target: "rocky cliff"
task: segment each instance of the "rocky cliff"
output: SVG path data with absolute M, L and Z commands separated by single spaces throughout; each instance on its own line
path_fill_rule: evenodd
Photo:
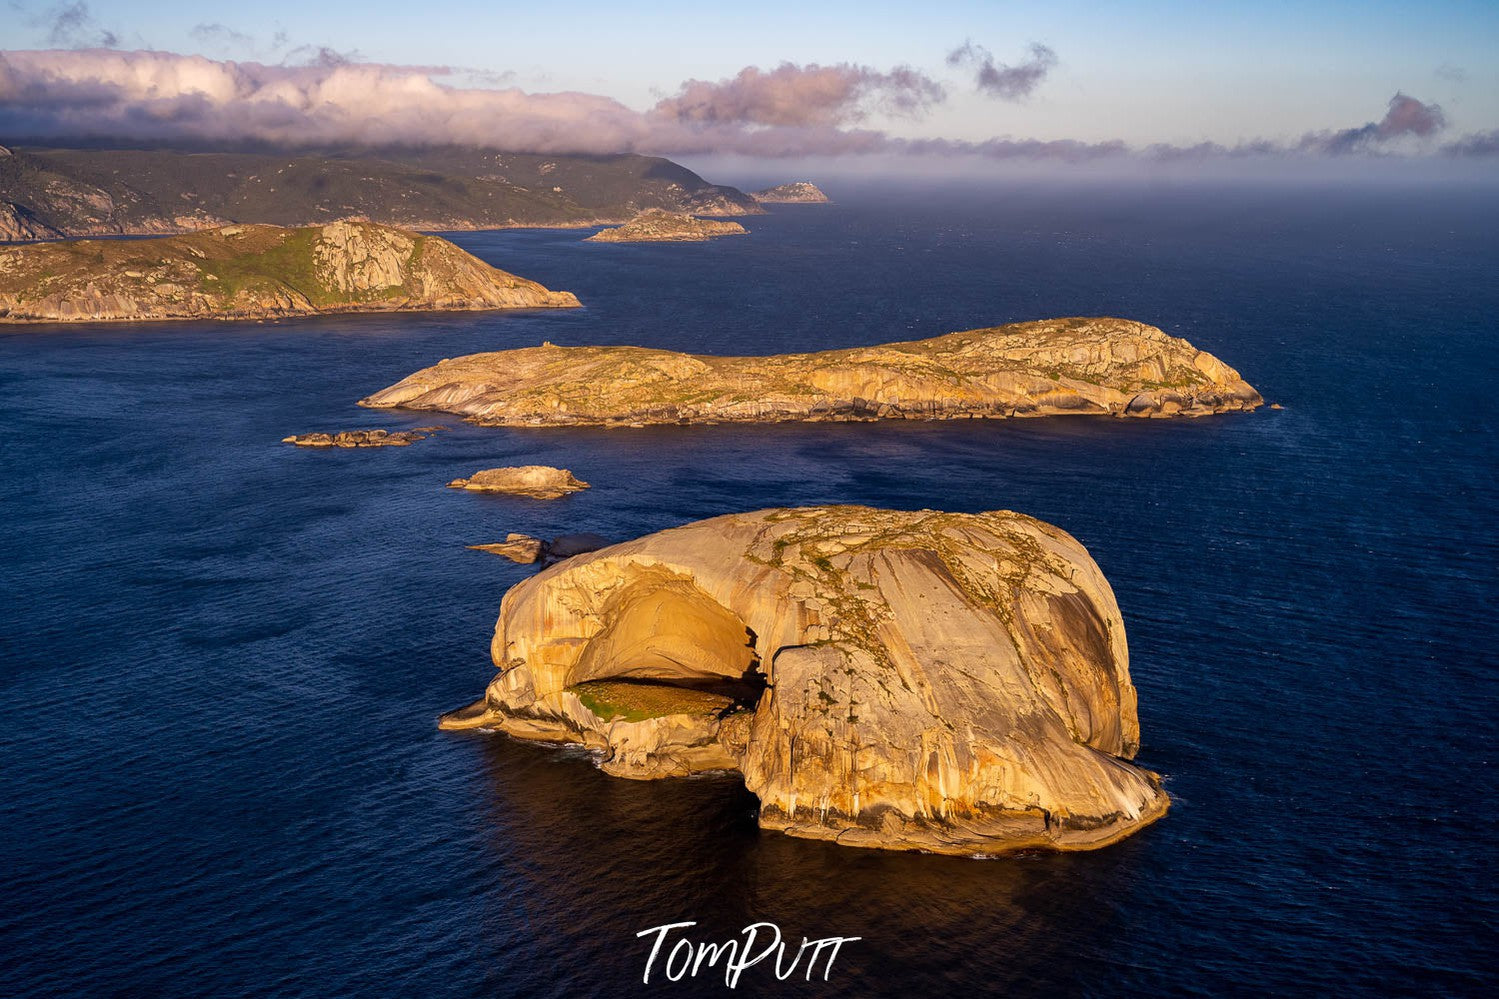
M 776 186 L 765 190 L 754 192 L 750 195 L 756 202 L 767 204 L 799 204 L 826 203 L 830 200 L 825 193 L 810 182 L 793 182 Z
M 762 357 L 717 357 L 631 347 L 539 347 L 463 356 L 420 371 L 362 401 L 362 405 L 451 412 L 490 425 L 611 425 L 818 420 L 1001 418 L 1066 414 L 1100 414 L 1125 417 L 1192 416 L 1256 408 L 1263 399 L 1222 361 L 1156 328 L 1128 320 L 1075 318 L 1037 321 L 873 347 Z
M 577 307 L 577 298 L 491 267 L 445 240 L 362 221 L 341 221 L 297 230 L 266 226 L 232 226 L 184 235 L 143 240 L 81 240 L 0 247 L 0 322 L 86 322 L 204 318 L 236 319 L 265 318 L 339 312 Z
M 0 242 L 41 240 L 54 238 L 61 235 L 58 231 L 41 222 L 27 209 L 7 202 L 0 202 Z
M 612 242 L 696 242 L 727 235 L 744 234 L 748 231 L 739 223 L 703 220 L 687 215 L 659 210 L 651 210 L 638 215 L 623 226 L 603 230 L 589 237 L 585 241 Z
M 722 516 L 570 558 L 512 588 L 503 599 L 491 649 L 498 673 L 480 702 L 442 717 L 443 728 L 494 728 L 522 738 L 585 744 L 610 774 L 645 779 L 736 768 L 760 801 L 761 826 L 849 845 L 987 855 L 1028 848 L 1087 849 L 1113 842 L 1164 815 L 1169 803 L 1156 775 L 1130 764 L 1140 737 L 1123 624 L 1110 587 L 1082 545 L 1061 530 L 1017 513 L 955 514 L 825 506 Z
M 634 155 L 538 155 L 452 147 L 437 149 L 344 149 L 312 154 L 183 151 L 166 149 L 14 149 L 0 155 L 0 240 L 108 234 L 165 234 L 200 230 L 237 222 L 303 226 L 358 215 L 411 230 L 478 229 L 524 226 L 589 226 L 623 221 L 644 210 L 658 208 L 701 215 L 743 215 L 763 212 L 753 199 L 734 188 L 710 184 L 692 171 L 663 158 Z

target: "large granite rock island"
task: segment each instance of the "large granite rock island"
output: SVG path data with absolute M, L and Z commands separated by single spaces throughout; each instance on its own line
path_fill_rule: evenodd
M 760 802 L 759 823 L 766 828 L 858 846 L 983 856 L 1025 849 L 1087 850 L 1116 841 L 1164 815 L 1170 803 L 1157 775 L 1131 764 L 1141 739 L 1123 624 L 1111 588 L 1082 545 L 1058 528 L 1009 511 L 972 514 L 824 507 L 775 509 L 716 517 L 567 559 L 510 589 L 502 601 L 491 652 L 498 673 L 479 702 L 442 716 L 441 727 L 494 729 L 520 738 L 588 745 L 608 773 L 648 780 L 714 769 L 738 770 Z

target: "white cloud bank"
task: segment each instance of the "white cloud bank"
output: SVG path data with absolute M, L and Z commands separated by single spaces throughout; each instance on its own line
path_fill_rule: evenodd
M 1353 128 L 1311 133 L 1291 142 L 1256 141 L 1229 147 L 1211 143 L 1131 149 L 1122 142 L 1045 141 L 999 138 L 983 142 L 938 139 L 908 140 L 859 126 L 875 114 L 918 116 L 947 99 L 944 84 L 908 66 L 885 71 L 853 64 L 752 67 L 721 81 L 691 80 L 644 112 L 604 96 L 575 92 L 550 93 L 453 85 L 454 69 L 357 62 L 331 55 L 307 65 L 271 65 L 158 52 L 97 49 L 0 52 L 0 136 L 54 141 L 117 140 L 231 144 L 251 142 L 289 146 L 461 144 L 530 152 L 693 154 L 789 157 L 883 154 L 1084 161 L 1127 156 L 1158 158 L 1281 156 L 1339 157 L 1434 151 L 1456 156 L 1492 156 L 1499 152 L 1494 133 L 1471 134 L 1438 146 L 1446 121 L 1441 108 L 1401 93 L 1392 97 L 1383 119 Z M 997 67 L 986 51 L 970 43 L 954 52 L 959 65 L 976 66 L 979 88 L 1002 98 L 1022 99 L 1040 85 L 1056 57 L 1047 48 L 1032 47 L 1032 59 L 1019 67 Z M 1007 84 L 984 87 L 986 72 L 1003 75 Z

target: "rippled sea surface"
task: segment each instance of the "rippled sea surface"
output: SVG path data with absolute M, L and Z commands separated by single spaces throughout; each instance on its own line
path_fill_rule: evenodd
M 777 208 L 744 236 L 702 245 L 599 246 L 565 230 L 458 234 L 455 240 L 492 263 L 580 295 L 584 311 L 30 329 L 0 332 L 0 574 L 0 995 L 579 996 L 727 994 L 721 976 L 643 985 L 647 927 L 694 919 L 696 939 L 723 940 L 762 919 L 794 937 L 852 936 L 825 983 L 747 970 L 736 992 L 867 996 L 1479 994 L 1496 983 L 1499 480 L 1499 199 L 1490 191 L 1137 188 L 847 191 L 831 206 Z M 1102 852 L 979 861 L 855 850 L 758 831 L 753 797 L 728 776 L 640 784 L 601 775 L 584 754 L 435 729 L 435 714 L 477 698 L 490 676 L 487 645 L 502 592 L 532 570 L 463 547 L 520 533 L 596 532 L 621 539 L 723 512 L 828 501 L 969 511 L 1012 507 L 1058 524 L 1085 542 L 1115 587 L 1129 636 L 1143 731 L 1142 763 L 1163 773 L 1175 807 L 1164 821 Z M 431 415 L 361 411 L 355 400 L 445 356 L 541 343 L 632 343 L 727 354 L 884 343 L 1019 319 L 1117 314 L 1157 325 L 1223 357 L 1282 409 L 1179 423 L 1076 418 L 985 423 L 553 430 L 455 429 L 409 448 L 315 452 L 279 443 L 287 433 L 431 424 Z M 482 467 L 533 462 L 567 466 L 595 488 L 555 503 L 464 494 L 442 484 Z

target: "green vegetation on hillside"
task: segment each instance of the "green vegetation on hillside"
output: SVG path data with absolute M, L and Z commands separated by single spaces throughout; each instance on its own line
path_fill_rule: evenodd
M 323 223 L 353 215 L 410 228 L 479 228 L 583 225 L 627 219 L 643 209 L 660 208 L 704 214 L 754 214 L 761 211 L 752 199 L 735 189 L 711 185 L 691 171 L 665 159 L 634 155 L 546 156 L 465 149 L 339 151 L 289 154 L 164 150 L 22 149 L 0 159 L 0 204 L 12 204 L 21 215 L 68 235 L 178 231 L 234 222 L 290 226 Z

